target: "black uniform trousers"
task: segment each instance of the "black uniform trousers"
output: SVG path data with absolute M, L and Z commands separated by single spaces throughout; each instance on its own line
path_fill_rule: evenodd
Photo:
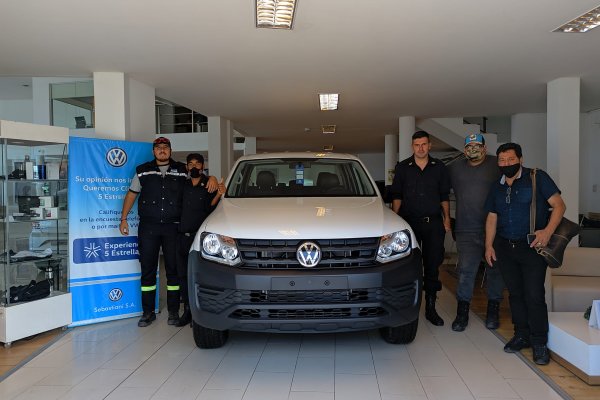
M 178 225 L 174 223 L 150 223 L 141 221 L 138 230 L 138 246 L 141 269 L 142 303 L 143 312 L 150 312 L 155 310 L 156 282 L 156 276 L 159 259 L 159 250 L 162 248 L 164 258 L 165 270 L 167 282 L 167 308 L 169 312 L 178 312 L 180 303 L 180 297 L 176 263 L 177 263 L 176 252 L 177 233 Z
M 423 288 L 426 293 L 432 295 L 441 290 L 442 286 L 439 277 L 439 268 L 444 259 L 444 247 L 445 231 L 441 216 L 417 218 L 405 218 L 412 228 L 415 235 L 421 247 L 423 262 Z
M 179 232 L 177 242 L 177 270 L 180 287 L 181 297 L 185 305 L 190 305 L 188 282 L 188 260 L 189 252 L 194 240 L 196 233 L 185 233 Z
M 510 241 L 497 236 L 494 242 L 494 247 L 497 260 L 495 265 L 499 268 L 509 292 L 509 300 L 515 332 L 519 336 L 530 340 L 532 344 L 546 344 L 549 326 L 544 284 L 545 280 L 547 264 L 541 256 L 537 254 L 535 250 L 529 247 L 526 240 L 518 241 Z

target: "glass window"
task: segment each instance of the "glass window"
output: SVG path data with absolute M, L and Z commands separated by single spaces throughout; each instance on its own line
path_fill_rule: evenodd
M 50 84 L 51 114 L 51 125 L 65 127 L 71 129 L 94 128 L 94 96 L 93 81 L 89 80 L 87 81 L 62 83 Z

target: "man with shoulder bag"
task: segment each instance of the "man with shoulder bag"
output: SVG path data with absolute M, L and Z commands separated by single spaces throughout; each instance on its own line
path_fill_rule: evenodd
M 531 169 L 522 166 L 523 159 L 521 146 L 515 143 L 506 143 L 497 148 L 498 165 L 502 174 L 501 179 L 493 184 L 487 198 L 485 208 L 488 213 L 486 223 L 485 257 L 488 264 L 493 265 L 499 268 L 509 292 L 509 300 L 514 328 L 514 335 L 504 347 L 504 352 L 513 353 L 529 347 L 533 347 L 533 359 L 536 364 L 544 365 L 549 363 L 549 352 L 547 347 L 548 317 L 544 285 L 547 263 L 535 249 L 546 246 L 562 218 L 566 208 L 559 189 L 551 178 L 543 170 L 537 170 L 536 179 L 536 197 L 533 196 Z M 535 201 L 535 216 L 531 212 L 531 200 Z

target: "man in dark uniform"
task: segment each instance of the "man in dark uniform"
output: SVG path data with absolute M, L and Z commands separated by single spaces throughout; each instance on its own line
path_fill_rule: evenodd
M 149 326 L 155 319 L 156 274 L 159 258 L 159 249 L 163 251 L 167 284 L 168 325 L 175 325 L 179 320 L 178 314 L 180 298 L 176 264 L 176 245 L 178 226 L 181 215 L 181 204 L 184 184 L 187 177 L 186 165 L 171 159 L 171 144 L 168 138 L 160 137 L 153 142 L 153 160 L 137 166 L 135 174 L 123 204 L 120 226 L 121 235 L 129 235 L 127 217 L 139 194 L 138 211 L 140 219 L 138 230 L 138 248 L 141 267 L 141 285 L 143 314 L 138 323 L 140 327 Z M 213 185 L 213 191 L 217 187 Z M 213 183 L 217 180 L 213 178 Z
M 522 153 L 521 146 L 515 143 L 506 143 L 497 148 L 498 164 L 503 177 L 493 184 L 488 195 L 485 206 L 487 213 L 485 243 L 485 257 L 488 264 L 499 268 L 509 292 L 509 300 L 514 328 L 514 335 L 504 347 L 504 351 L 510 353 L 517 352 L 524 348 L 533 347 L 533 359 L 536 364 L 545 365 L 549 363 L 549 352 L 546 344 L 549 326 L 544 284 L 545 280 L 547 264 L 533 247 L 546 245 L 561 220 L 566 208 L 559 189 L 547 173 L 538 169 L 536 173 L 536 209 L 534 234 L 528 239 L 530 228 L 530 207 L 532 200 L 532 188 L 531 169 L 522 166 Z
M 420 243 L 423 256 L 424 276 L 424 288 L 426 300 L 426 319 L 436 326 L 441 326 L 445 323 L 435 310 L 436 292 L 442 289 L 439 279 L 439 267 L 443 261 L 445 232 L 450 231 L 449 199 L 450 183 L 448 171 L 441 161 L 429 156 L 431 145 L 428 132 L 418 131 L 412 137 L 413 156 L 399 162 L 396 166 L 394 179 L 391 187 L 392 197 L 392 209 L 407 221 L 411 226 L 417 239 Z
M 217 204 L 221 196 L 225 191 L 225 187 L 222 180 L 216 193 L 209 193 L 206 187 L 208 180 L 207 176 L 202 173 L 204 166 L 204 159 L 202 155 L 197 153 L 190 153 L 186 159 L 186 167 L 190 178 L 184 183 L 181 219 L 177 242 L 177 269 L 181 295 L 184 305 L 184 311 L 176 326 L 180 327 L 191 323 L 191 314 L 189 302 L 187 276 L 188 254 L 197 232 L 202 223 L 214 208 Z

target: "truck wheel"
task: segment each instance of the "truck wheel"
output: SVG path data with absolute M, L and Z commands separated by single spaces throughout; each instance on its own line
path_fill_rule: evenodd
M 411 342 L 415 339 L 417 331 L 418 325 L 418 318 L 410 323 L 405 325 L 394 327 L 388 327 L 380 328 L 380 333 L 383 339 L 387 342 L 393 344 L 406 344 Z
M 193 321 L 193 335 L 196 346 L 203 349 L 210 349 L 222 347 L 227 341 L 229 334 L 228 330 L 223 331 L 207 328 L 200 325 Z

